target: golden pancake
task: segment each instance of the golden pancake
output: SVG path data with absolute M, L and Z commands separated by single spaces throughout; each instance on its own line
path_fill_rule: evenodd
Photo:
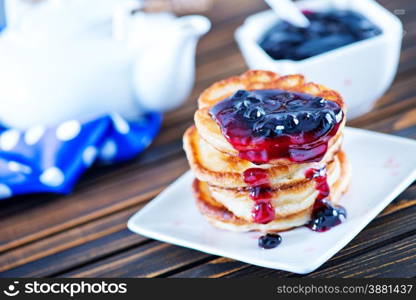
M 209 114 L 210 107 L 230 96 L 240 89 L 247 90 L 276 89 L 304 93 L 330 100 L 339 104 L 345 115 L 346 109 L 342 98 L 338 93 L 323 86 L 313 83 L 307 83 L 302 75 L 296 75 L 280 76 L 272 72 L 255 70 L 257 71 L 249 71 L 239 76 L 229 78 L 216 83 L 211 86 L 202 93 L 198 100 L 198 104 L 199 108 L 196 112 L 194 118 L 196 127 L 201 138 L 220 151 L 233 156 L 238 156 L 239 152 L 231 145 L 223 135 L 219 126 L 211 117 Z M 344 118 L 338 129 L 337 134 L 331 138 L 328 144 L 329 149 L 341 138 L 346 119 Z M 269 164 L 287 165 L 296 163 L 284 158 L 270 160 Z
M 217 150 L 200 137 L 195 127 L 191 126 L 184 134 L 184 148 L 190 165 L 195 175 L 199 180 L 207 182 L 211 185 L 227 188 L 239 188 L 249 186 L 244 181 L 242 174 L 248 169 L 253 168 L 258 168 L 267 169 L 270 186 L 277 188 L 283 185 L 294 185 L 305 180 L 305 171 L 311 168 L 320 168 L 329 161 L 333 160 L 335 155 L 340 149 L 342 139 L 341 135 L 329 149 L 323 160 L 318 163 L 311 163 L 284 165 L 274 165 L 268 164 L 256 165 L 246 160 L 241 159 L 235 156 L 231 156 Z
M 288 216 L 304 210 L 313 204 L 318 195 L 316 188 L 316 184 L 314 180 L 305 178 L 304 180 L 294 183 L 286 185 L 282 185 L 278 188 L 272 188 L 270 202 L 275 211 L 276 218 Z M 254 203 L 250 196 L 250 190 L 246 188 L 244 189 L 228 189 L 216 186 L 212 186 L 208 183 L 211 196 L 236 216 L 250 222 L 252 218 L 252 211 Z M 344 153 L 341 151 L 327 167 L 327 181 L 330 188 L 340 179 L 341 173 L 341 158 L 344 165 L 347 164 Z
M 283 215 L 277 212 L 275 220 L 265 224 L 260 224 L 238 217 L 221 203 L 212 195 L 208 184 L 196 179 L 193 186 L 194 193 L 196 200 L 197 206 L 204 217 L 215 226 L 223 229 L 235 231 L 261 231 L 265 232 L 282 231 L 308 223 L 311 217 L 313 201 L 310 206 L 296 212 L 297 213 Z M 347 190 L 351 175 L 350 167 L 344 155 L 341 151 L 338 156 L 340 164 L 340 173 L 337 180 L 331 184 L 331 191 L 330 198 L 332 203 L 337 203 L 342 195 Z
M 211 196 L 207 184 L 196 179 L 195 180 L 193 186 L 197 206 L 202 215 L 213 225 L 222 229 L 234 231 L 262 231 L 266 232 L 281 231 L 287 230 L 295 227 L 304 225 L 309 221 L 312 209 L 312 206 L 306 210 L 294 215 L 278 219 L 275 220 L 267 224 L 259 224 L 246 221 L 237 217 Z
M 280 76 L 272 72 L 256 70 L 246 72 L 240 76 L 232 77 L 215 83 L 204 91 L 198 99 L 198 109 L 195 114 L 195 126 L 188 128 L 184 135 L 184 149 L 191 167 L 196 177 L 193 188 L 199 210 L 214 226 L 232 231 L 261 231 L 265 232 L 282 231 L 306 224 L 311 220 L 313 207 L 318 198 L 337 203 L 348 187 L 351 175 L 350 167 L 344 153 L 341 149 L 346 118 L 346 108 L 341 96 L 336 92 L 322 85 L 306 82 L 302 75 Z M 342 123 L 338 118 L 336 132 L 332 131 L 326 148 L 320 152 L 320 161 L 303 163 L 293 161 L 288 158 L 260 159 L 256 162 L 268 162 L 261 164 L 255 164 L 240 157 L 255 157 L 253 156 L 244 156 L 245 151 L 257 151 L 255 143 L 243 142 L 244 148 L 241 153 L 232 146 L 223 134 L 219 125 L 211 116 L 209 111 L 212 106 L 236 93 L 239 90 L 253 91 L 258 90 L 280 90 L 307 94 L 336 102 L 344 113 Z M 295 145 L 293 151 L 316 149 L 321 141 L 314 141 L 309 144 Z M 225 122 L 238 120 L 239 115 L 233 115 L 236 107 L 232 106 Z M 255 136 L 253 131 L 245 131 L 243 139 Z M 308 108 L 316 102 L 300 102 Z M 309 132 L 301 127 L 297 127 L 302 135 Z M 316 209 L 336 209 L 325 205 Z M 274 105 L 265 115 L 276 111 Z M 237 132 L 243 128 L 237 122 Z M 301 101 L 308 101 L 309 97 L 303 97 Z M 271 147 L 282 147 L 277 143 Z M 323 106 L 313 107 L 317 110 Z M 326 175 L 322 171 L 326 168 Z M 328 186 L 330 191 L 328 196 Z

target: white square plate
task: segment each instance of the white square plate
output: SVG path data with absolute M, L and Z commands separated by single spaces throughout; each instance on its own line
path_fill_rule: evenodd
M 217 229 L 209 224 L 200 214 L 195 205 L 191 188 L 193 177 L 191 172 L 185 173 L 146 206 L 129 219 L 128 228 L 137 233 L 151 238 L 221 256 L 227 257 L 260 266 L 288 271 L 302 274 L 312 272 L 324 263 L 348 243 L 379 213 L 397 196 L 416 179 L 416 142 L 412 140 L 348 127 L 345 132 L 344 148 L 351 163 L 353 175 L 349 190 L 340 203 L 346 208 L 348 215 L 347 221 L 323 233 L 314 232 L 304 227 L 281 233 L 283 241 L 277 248 L 265 250 L 258 247 L 257 239 L 261 234 L 256 232 L 238 233 Z

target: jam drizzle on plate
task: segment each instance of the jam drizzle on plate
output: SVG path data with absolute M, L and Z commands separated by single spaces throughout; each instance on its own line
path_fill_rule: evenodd
M 282 239 L 280 235 L 271 233 L 267 233 L 267 234 L 260 237 L 259 236 L 258 243 L 259 247 L 263 248 L 264 249 L 271 249 L 277 247 L 282 241 Z
M 347 214 L 345 209 L 340 206 L 336 206 L 332 205 L 328 199 L 330 193 L 330 189 L 327 180 L 326 168 L 317 169 L 313 168 L 309 168 L 305 173 L 306 178 L 311 179 L 315 181 L 316 187 L 318 194 L 313 207 L 311 220 L 306 226 L 314 231 L 320 232 L 324 232 L 341 223 L 345 220 Z

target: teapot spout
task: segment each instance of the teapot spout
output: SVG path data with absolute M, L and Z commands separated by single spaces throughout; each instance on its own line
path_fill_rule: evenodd
M 181 105 L 189 95 L 193 87 L 195 76 L 195 52 L 198 39 L 210 29 L 210 21 L 205 17 L 192 15 L 179 18 L 174 22 L 173 27 L 160 36 L 155 44 L 147 47 L 144 51 L 139 54 L 134 67 L 134 87 L 137 101 L 144 110 L 159 111 L 165 111 L 174 109 Z

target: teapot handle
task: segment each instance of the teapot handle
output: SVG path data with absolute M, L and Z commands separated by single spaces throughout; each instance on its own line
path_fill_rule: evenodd
M 143 6 L 143 0 L 127 0 L 117 4 L 114 10 L 112 22 L 112 34 L 114 39 L 118 41 L 123 41 L 126 37 L 126 30 L 129 26 L 128 25 L 129 21 L 130 23 L 131 13 L 135 10 L 141 9 Z

